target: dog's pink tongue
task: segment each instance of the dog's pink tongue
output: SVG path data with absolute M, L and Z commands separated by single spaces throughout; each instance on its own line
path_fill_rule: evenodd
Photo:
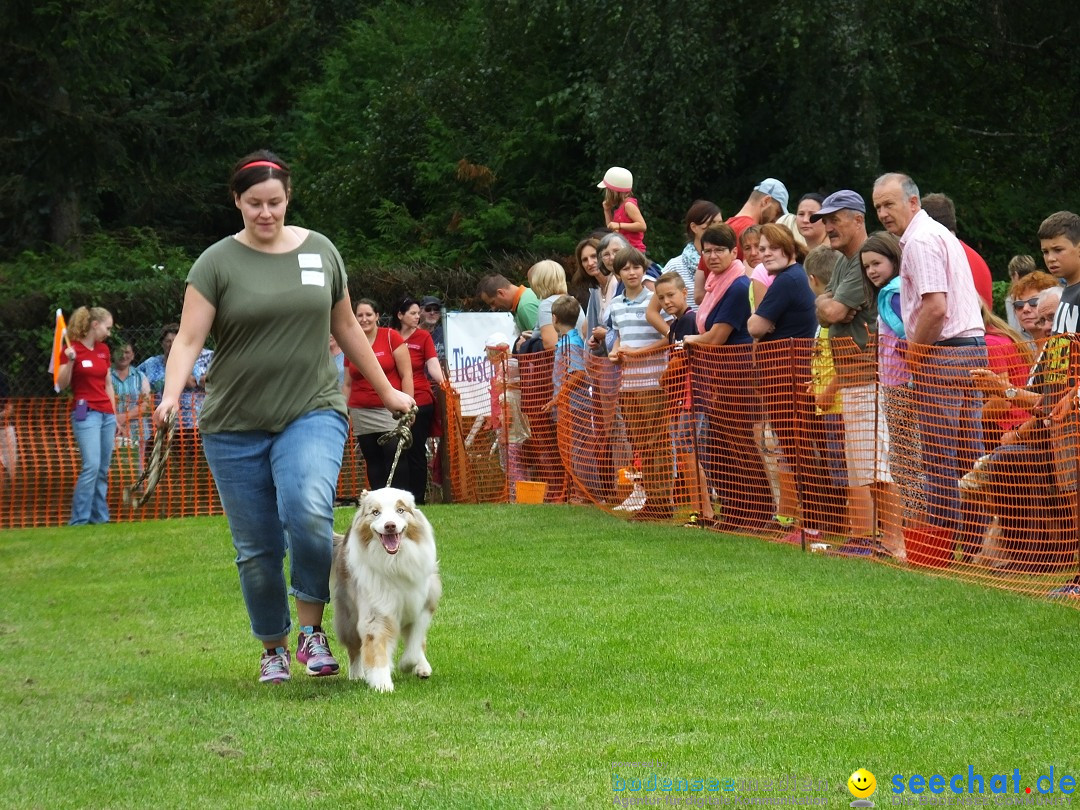
M 393 534 L 381 534 L 380 537 L 382 544 L 387 553 L 394 554 L 398 551 L 400 542 L 400 533 L 395 533 Z

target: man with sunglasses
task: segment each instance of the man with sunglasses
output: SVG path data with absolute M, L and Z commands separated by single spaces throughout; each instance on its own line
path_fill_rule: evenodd
M 429 295 L 422 298 L 420 302 L 420 320 L 419 327 L 430 333 L 435 346 L 437 355 L 441 361 L 445 362 L 445 348 L 441 318 L 442 312 L 442 304 L 439 298 Z

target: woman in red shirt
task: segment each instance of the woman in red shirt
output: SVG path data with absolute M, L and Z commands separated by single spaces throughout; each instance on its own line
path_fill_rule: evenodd
M 70 525 L 107 523 L 110 516 L 107 501 L 108 477 L 116 430 L 116 402 L 110 375 L 111 351 L 104 341 L 111 333 L 113 318 L 106 309 L 81 307 L 73 313 L 68 329 L 70 343 L 60 358 L 58 381 L 60 390 L 71 387 L 73 394 L 72 429 L 80 451 L 82 465 L 73 494 Z
M 427 442 L 432 433 L 435 410 L 435 402 L 431 381 L 441 385 L 444 381 L 443 371 L 430 333 L 419 328 L 420 304 L 411 298 L 404 298 L 395 308 L 393 325 L 397 327 L 409 353 L 418 414 L 412 426 L 413 443 L 405 455 L 408 461 L 409 477 L 409 488 L 419 506 L 425 504 L 428 476 Z
M 381 435 L 394 429 L 397 423 L 367 379 L 346 357 L 343 391 L 347 400 L 353 433 L 366 464 L 369 490 L 387 486 L 408 489 L 408 467 L 403 454 L 394 473 L 393 482 L 389 480 L 397 444 L 393 441 L 380 445 L 378 440 Z M 377 305 L 371 299 L 361 298 L 355 304 L 355 315 L 379 363 L 392 387 L 411 396 L 413 392 L 413 379 L 408 350 L 399 334 L 391 329 L 378 326 L 379 314 Z

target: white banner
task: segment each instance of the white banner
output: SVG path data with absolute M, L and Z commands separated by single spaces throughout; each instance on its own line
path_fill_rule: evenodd
M 444 315 L 444 333 L 449 380 L 460 396 L 463 416 L 490 415 L 490 400 L 488 393 L 493 370 L 492 364 L 487 360 L 485 345 L 488 338 L 492 333 L 501 332 L 509 338 L 512 345 L 517 334 L 512 313 L 506 312 L 468 312 L 446 311 Z

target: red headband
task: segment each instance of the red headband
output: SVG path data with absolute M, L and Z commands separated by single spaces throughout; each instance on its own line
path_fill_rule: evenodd
M 259 167 L 263 166 L 273 168 L 283 172 L 282 167 L 274 162 L 266 160 L 258 160 L 246 164 L 239 169 L 242 171 L 254 167 Z

